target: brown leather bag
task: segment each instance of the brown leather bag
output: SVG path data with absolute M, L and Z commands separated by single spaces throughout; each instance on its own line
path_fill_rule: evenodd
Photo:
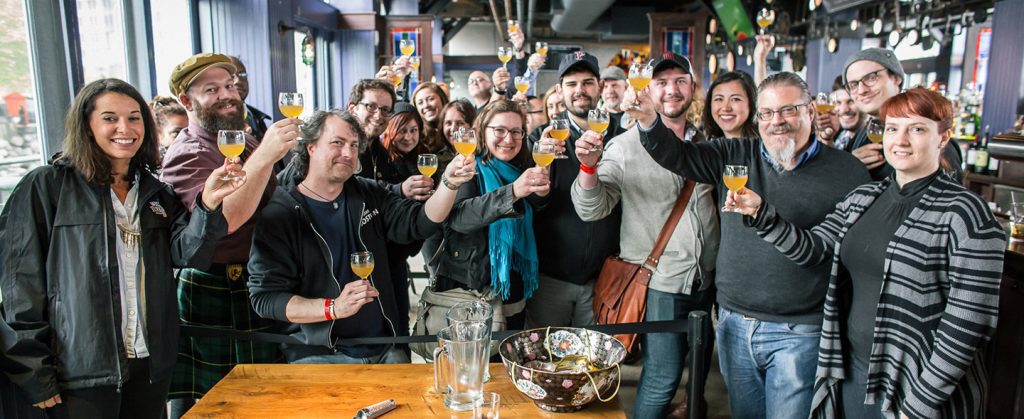
M 609 256 L 605 261 L 595 286 L 593 305 L 596 320 L 598 324 L 611 324 L 640 322 L 644 320 L 646 308 L 646 298 L 649 281 L 686 206 L 692 195 L 695 184 L 692 180 L 687 180 L 677 200 L 657 239 L 654 247 L 643 265 L 629 263 L 616 256 Z M 614 336 L 622 342 L 629 352 L 635 351 L 638 340 L 636 334 L 623 334 Z

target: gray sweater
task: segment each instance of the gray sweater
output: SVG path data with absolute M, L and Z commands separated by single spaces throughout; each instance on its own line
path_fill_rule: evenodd
M 794 170 L 778 172 L 761 155 L 761 139 L 720 139 L 698 143 L 681 142 L 660 120 L 649 132 L 641 132 L 641 142 L 656 162 L 674 173 L 691 178 L 699 182 L 720 185 L 724 165 L 748 165 L 749 177 L 746 186 L 774 205 L 780 216 L 802 228 L 810 228 L 820 223 L 849 192 L 870 180 L 864 165 L 850 154 L 823 146 L 817 155 Z M 829 266 L 824 263 L 803 268 L 782 255 L 770 244 L 761 239 L 753 230 L 744 226 L 739 213 L 720 213 L 722 231 L 716 270 L 717 301 L 726 309 L 765 321 L 821 325 L 824 299 L 829 278 Z M 719 202 L 725 202 L 727 188 L 719 187 Z
M 658 165 L 644 149 L 640 141 L 638 130 L 634 127 L 620 135 L 610 142 L 596 171 L 600 181 L 595 188 L 586 191 L 575 181 L 571 190 L 574 207 L 582 220 L 592 221 L 604 218 L 622 201 L 622 220 L 620 228 L 620 257 L 628 262 L 640 264 L 647 258 L 682 189 L 685 179 Z M 698 184 L 679 222 L 675 228 L 649 284 L 649 288 L 668 293 L 690 294 L 697 290 L 708 288 L 712 282 L 719 241 L 719 226 L 713 197 L 714 189 L 712 185 Z

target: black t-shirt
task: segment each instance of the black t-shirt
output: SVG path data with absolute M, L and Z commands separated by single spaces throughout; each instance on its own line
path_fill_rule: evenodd
M 884 274 L 887 247 L 900 226 L 908 217 L 934 179 L 942 172 L 940 170 L 929 176 L 908 183 L 901 188 L 894 180 L 850 228 L 842 242 L 840 253 L 841 263 L 852 284 L 852 293 L 849 313 L 846 322 L 846 334 L 853 359 L 865 366 L 869 361 L 875 321 Z
M 348 215 L 344 193 L 341 193 L 334 202 L 323 202 L 304 196 L 309 212 L 317 231 L 326 243 L 331 256 L 334 275 L 342 289 L 350 282 L 361 280 L 352 273 L 349 264 L 350 254 L 357 250 Z M 385 321 L 380 303 L 376 299 L 361 308 L 357 313 L 350 317 L 336 320 L 332 330 L 332 338 L 375 337 L 387 336 Z M 359 346 L 340 346 L 339 349 L 348 356 L 362 358 L 378 355 L 385 349 L 385 345 L 363 345 Z M 306 280 L 331 280 L 318 278 L 306 278 Z

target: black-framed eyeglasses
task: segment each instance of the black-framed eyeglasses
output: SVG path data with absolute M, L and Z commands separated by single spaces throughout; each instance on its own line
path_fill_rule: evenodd
M 876 85 L 879 79 L 879 73 L 887 70 L 883 68 L 867 74 L 858 80 L 852 80 L 848 81 L 847 85 L 847 89 L 852 92 L 857 91 L 862 83 L 865 86 L 870 88 Z
M 767 122 L 772 120 L 777 112 L 784 118 L 788 118 L 796 116 L 800 107 L 806 106 L 810 103 L 802 103 L 800 104 L 783 106 L 777 110 L 765 109 L 761 109 L 755 114 L 760 121 Z
M 504 138 L 511 134 L 513 139 L 522 139 L 525 134 L 523 130 L 517 128 L 509 129 L 504 127 L 496 126 L 487 126 L 487 128 L 491 129 L 498 138 Z
M 369 102 L 359 102 L 359 104 L 364 106 L 370 113 L 374 113 L 379 111 L 385 116 L 390 116 L 392 113 L 392 108 L 380 106 Z

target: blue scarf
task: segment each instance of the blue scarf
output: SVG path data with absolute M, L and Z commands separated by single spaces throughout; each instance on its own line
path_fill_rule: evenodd
M 514 270 L 520 274 L 524 283 L 524 296 L 528 300 L 537 288 L 538 280 L 538 259 L 532 223 L 533 215 L 529 202 L 523 202 L 525 210 L 522 218 L 503 218 L 490 223 L 488 233 L 488 245 L 491 273 L 491 288 L 500 294 L 503 301 L 509 297 L 510 283 L 510 271 Z M 481 195 L 491 192 L 514 182 L 522 174 L 521 170 L 506 162 L 493 158 L 485 161 L 477 157 L 477 170 L 479 174 Z

